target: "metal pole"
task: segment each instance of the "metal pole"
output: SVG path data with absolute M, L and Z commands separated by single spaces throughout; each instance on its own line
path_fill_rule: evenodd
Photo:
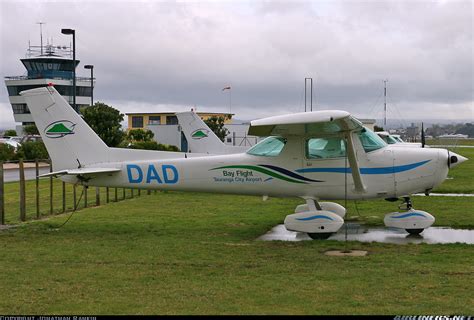
M 87 208 L 88 201 L 87 196 L 87 187 L 85 186 L 83 186 L 84 198 L 84 208 Z
M 305 78 L 304 83 L 304 93 L 305 99 L 304 97 L 305 107 L 305 113 L 307 110 L 307 91 L 306 93 L 307 87 L 307 78 Z
M 39 219 L 40 217 L 40 213 L 39 194 L 39 163 L 37 158 L 35 161 L 35 171 L 36 175 L 35 182 L 35 191 L 36 199 L 35 197 L 36 203 L 36 218 Z
M 92 65 L 91 72 L 91 106 L 93 106 L 93 78 L 94 80 L 93 75 L 93 67 Z
M 100 191 L 99 187 L 97 187 L 95 188 L 96 194 L 96 206 L 100 206 Z
M 79 111 L 76 104 L 76 68 L 75 41 L 75 30 L 72 34 L 73 40 L 73 102 L 74 110 L 79 113 Z
M 383 95 L 384 99 L 383 108 L 384 112 L 383 123 L 384 127 L 388 126 L 387 125 L 387 81 L 389 80 L 384 80 L 383 83 Z M 385 128 L 383 129 L 387 130 L 387 128 Z
M 49 180 L 50 182 L 50 214 L 54 213 L 53 212 L 53 177 L 51 176 Z M 52 160 L 49 161 L 50 165 L 50 173 L 53 172 L 52 161 Z
M 66 185 L 64 181 L 62 181 L 62 212 L 64 213 L 66 210 Z
M 313 111 L 312 104 L 313 106 L 313 78 L 309 78 L 311 79 L 310 84 L 311 82 L 311 86 L 310 95 L 311 93 L 310 101 L 311 111 Z
M 4 178 L 3 163 L 4 162 L 0 161 L 0 224 L 3 225 L 5 224 L 5 216 L 4 195 Z
M 20 185 L 20 220 L 25 222 L 26 218 L 26 200 L 25 183 L 24 166 L 23 161 L 21 158 L 19 161 L 19 165 Z

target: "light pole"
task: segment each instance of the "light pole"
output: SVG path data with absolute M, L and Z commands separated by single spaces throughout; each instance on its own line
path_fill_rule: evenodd
M 93 72 L 94 66 L 92 65 L 85 65 L 84 68 L 86 69 L 90 69 L 91 73 L 91 87 L 90 85 L 91 91 L 91 106 L 93 106 L 93 78 L 94 80 L 93 76 Z
M 76 73 L 75 71 L 76 67 L 75 48 L 75 30 L 73 29 L 61 29 L 61 33 L 67 35 L 72 35 L 73 41 L 73 107 L 76 112 L 79 112 L 76 105 Z

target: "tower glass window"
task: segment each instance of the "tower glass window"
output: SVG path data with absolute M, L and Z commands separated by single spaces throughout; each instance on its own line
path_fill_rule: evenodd
M 132 128 L 143 128 L 143 116 L 132 116 Z

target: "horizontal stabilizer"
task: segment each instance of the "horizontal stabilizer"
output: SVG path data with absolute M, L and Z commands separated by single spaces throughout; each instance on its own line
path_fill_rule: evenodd
M 97 174 L 102 174 L 115 173 L 121 171 L 121 169 L 115 168 L 79 168 L 77 169 L 71 169 L 52 172 L 40 175 L 39 176 L 40 178 L 53 176 L 54 177 L 66 175 L 81 175 L 81 176 Z

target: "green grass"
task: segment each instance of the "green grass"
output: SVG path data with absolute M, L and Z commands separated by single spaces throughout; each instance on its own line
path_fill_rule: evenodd
M 272 198 L 263 203 L 259 197 L 169 192 L 78 211 L 64 227 L 56 229 L 69 215 L 56 216 L 48 220 L 31 222 L 0 232 L 0 245 L 2 257 L 0 261 L 0 313 L 17 314 L 409 314 L 474 314 L 474 297 L 472 290 L 474 271 L 472 246 L 461 244 L 439 245 L 416 244 L 402 245 L 350 242 L 348 248 L 368 250 L 370 254 L 365 257 L 329 257 L 322 253 L 329 249 L 344 249 L 344 244 L 336 241 L 264 242 L 255 239 L 283 220 L 301 200 Z M 474 226 L 472 207 L 465 199 L 442 200 L 417 197 L 414 204 L 436 209 L 437 224 Z M 364 211 L 363 216 L 377 224 L 377 217 L 395 207 L 387 201 L 359 202 L 358 209 Z M 356 209 L 349 205 L 349 216 L 357 215 Z
M 450 170 L 448 176 L 449 179 L 445 180 L 442 184 L 433 190 L 433 192 L 440 193 L 474 193 L 474 148 L 455 148 L 454 152 L 468 158 L 468 160 Z
M 427 145 L 463 145 L 474 146 L 474 139 L 471 138 L 469 139 L 427 139 L 426 142 Z

